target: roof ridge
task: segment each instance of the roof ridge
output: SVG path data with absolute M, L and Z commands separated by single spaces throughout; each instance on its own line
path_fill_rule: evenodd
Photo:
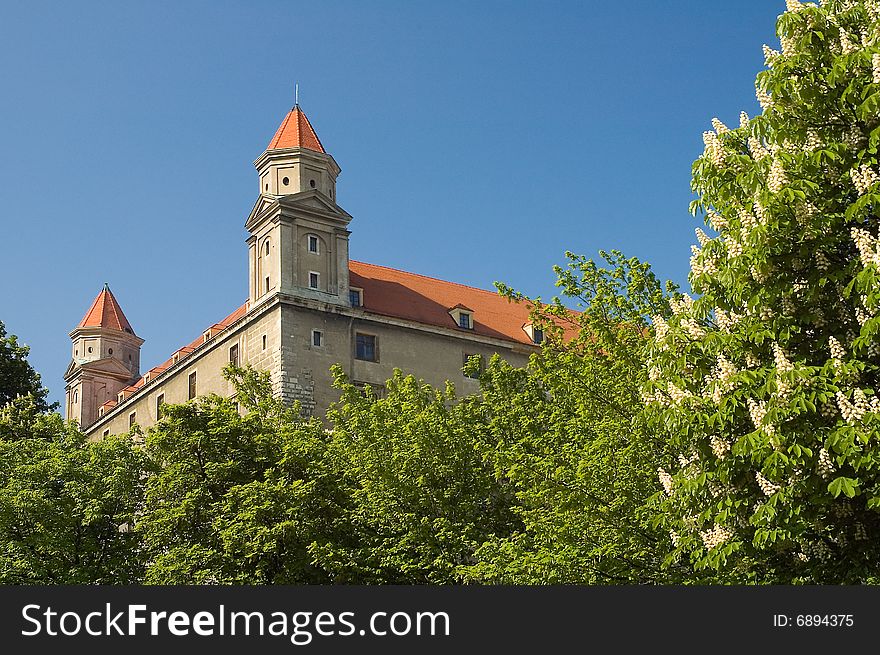
M 491 291 L 477 287 L 430 276 L 392 267 L 364 262 L 350 259 L 350 262 L 397 272 L 425 279 L 444 283 L 488 294 L 492 296 L 500 296 L 498 291 Z

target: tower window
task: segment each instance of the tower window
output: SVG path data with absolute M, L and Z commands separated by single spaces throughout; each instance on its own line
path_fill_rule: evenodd
M 237 367 L 239 364 L 239 344 L 235 344 L 229 348 L 229 361 L 232 365 Z
M 308 251 L 312 253 L 319 254 L 319 238 L 315 235 L 308 235 Z
M 267 239 L 264 246 L 264 252 L 268 257 L 270 250 L 270 241 Z
M 135 412 L 131 412 L 129 415 L 129 426 L 130 428 L 134 426 L 136 422 L 136 410 Z
M 349 298 L 351 307 L 361 307 L 363 303 L 363 293 L 361 289 L 356 289 L 352 288 L 349 292 Z
M 319 273 L 315 272 L 309 272 L 309 288 L 314 289 L 319 289 Z
M 356 333 L 356 344 L 355 357 L 360 360 L 374 362 L 378 361 L 377 357 L 376 340 L 376 336 L 358 333 Z
M 262 350 L 266 350 L 267 348 L 267 335 L 263 334 L 265 335 L 262 335 Z
M 197 372 L 194 371 L 189 375 L 188 380 L 188 399 L 191 400 L 196 397 L 197 389 Z
M 78 349 L 75 349 L 75 356 L 78 356 Z
M 323 347 L 323 332 L 319 330 L 312 330 L 312 345 L 316 347 Z
M 103 433 L 103 437 L 107 437 L 110 435 L 110 431 L 109 429 L 105 429 Z
M 270 289 L 270 278 L 268 275 L 265 279 L 265 293 L 268 293 Z
M 288 177 L 284 177 L 282 180 L 282 184 L 285 186 L 288 186 L 289 184 L 289 179 Z
M 78 402 L 78 391 L 75 391 L 73 396 L 73 400 L 74 404 L 77 404 Z
M 113 354 L 113 349 L 111 348 L 108 349 L 108 354 L 111 355 Z
M 156 399 L 156 414 L 157 420 L 162 418 L 162 407 L 164 404 L 164 394 L 159 394 Z
M 311 188 L 315 188 L 316 186 L 316 182 L 313 178 L 311 181 L 310 179 L 310 186 Z

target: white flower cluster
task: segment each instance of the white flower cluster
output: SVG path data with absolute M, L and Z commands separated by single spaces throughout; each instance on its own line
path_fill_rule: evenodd
M 776 367 L 776 387 L 777 393 L 780 398 L 785 399 L 790 396 L 792 389 L 791 384 L 787 378 L 782 376 L 794 370 L 794 366 L 786 356 L 781 347 L 774 343 L 772 347 L 774 355 L 774 359 Z
M 755 477 L 759 487 L 764 495 L 768 496 L 768 497 L 779 491 L 780 486 L 771 482 L 764 477 L 761 472 L 756 472 Z
M 835 467 L 830 455 L 824 447 L 820 449 L 817 465 L 817 471 L 822 478 L 827 479 L 834 473 Z
M 760 199 L 761 198 L 756 197 L 753 203 L 753 207 L 758 223 L 762 225 L 766 225 L 767 223 L 768 215 L 766 209 Z
M 731 258 L 736 258 L 742 255 L 744 251 L 742 243 L 736 239 L 732 237 L 728 237 L 725 241 L 727 249 L 728 255 Z
M 726 527 L 716 524 L 713 528 L 700 532 L 700 535 L 706 549 L 709 550 L 728 541 L 733 535 L 733 531 Z
M 857 320 L 860 326 L 864 326 L 866 322 L 870 319 L 870 315 L 862 308 L 857 306 L 855 310 Z
M 748 139 L 749 150 L 754 160 L 759 161 L 768 156 L 770 153 L 756 137 L 750 136 Z
M 724 393 L 731 390 L 734 386 L 733 378 L 737 375 L 738 371 L 734 365 L 722 354 L 719 354 L 714 372 L 715 382 L 713 386 L 712 399 L 715 404 L 720 404 L 722 397 Z
M 842 54 L 846 55 L 854 53 L 858 50 L 857 44 L 852 41 L 849 36 L 845 31 L 841 30 L 840 35 L 840 45 Z M 766 61 L 766 54 L 765 59 Z
M 772 436 L 775 432 L 775 428 L 771 425 L 763 425 L 767 412 L 766 405 L 764 401 L 748 398 L 748 408 L 751 419 L 756 429 L 762 429 Z
M 695 229 L 695 234 L 698 241 L 701 247 L 705 247 L 711 240 L 709 236 L 699 227 Z
M 705 274 L 712 275 L 717 274 L 718 270 L 716 262 L 714 258 L 710 256 L 705 257 L 701 257 L 701 251 L 697 246 L 691 245 L 690 267 L 693 274 L 698 277 Z
M 669 534 L 671 540 L 674 547 L 677 547 L 679 543 L 680 539 L 680 538 L 679 534 L 675 531 L 674 530 L 670 530 Z
M 832 335 L 829 339 L 829 347 L 832 359 L 842 362 L 842 361 L 846 354 L 846 352 L 844 348 L 838 340 Z
M 815 129 L 811 128 L 807 130 L 806 136 L 805 147 L 808 151 L 813 151 L 821 149 L 823 145 L 818 133 Z
M 796 310 L 796 306 L 792 297 L 788 295 L 784 295 L 781 302 L 783 314 L 787 316 L 793 316 Z
M 863 164 L 858 169 L 853 167 L 850 171 L 850 177 L 859 194 L 863 195 L 869 191 L 880 179 L 875 171 L 869 165 Z M 859 132 L 859 137 L 862 135 Z
M 876 84 L 880 84 L 880 54 L 876 53 L 872 55 L 872 81 Z
M 815 254 L 815 260 L 817 268 L 820 272 L 824 272 L 828 270 L 830 266 L 830 263 L 826 255 L 821 250 Z
M 786 0 L 786 11 L 790 12 L 794 12 L 798 11 L 804 7 L 798 0 Z
M 679 405 L 693 395 L 689 391 L 680 389 L 679 387 L 672 382 L 668 382 L 667 387 L 667 391 L 674 405 Z
M 820 413 L 824 418 L 832 419 L 836 416 L 837 412 L 837 408 L 835 402 L 831 401 L 820 404 Z
M 764 56 L 765 66 L 772 67 L 781 54 L 779 52 L 769 47 L 768 45 L 764 44 L 762 48 Z
M 758 224 L 758 220 L 752 212 L 745 208 L 741 208 L 738 212 L 738 216 L 741 226 L 741 232 L 744 236 L 751 232 Z
M 741 316 L 732 311 L 728 312 L 719 308 L 715 308 L 714 313 L 716 322 L 719 328 L 724 332 L 729 332 L 732 327 L 741 319 Z
M 729 128 L 721 121 L 717 117 L 713 117 L 711 121 L 713 127 L 718 135 L 720 135 L 729 132 Z
M 716 435 L 712 435 L 710 438 L 710 445 L 713 452 L 718 459 L 723 459 L 730 450 L 731 446 L 730 442 Z
M 781 49 L 783 56 L 791 56 L 796 50 L 796 39 L 792 37 L 784 35 L 780 37 Z
M 756 87 L 756 98 L 760 105 L 764 110 L 771 108 L 773 104 L 772 97 L 763 89 L 757 86 Z
M 720 232 L 728 227 L 728 223 L 726 219 L 715 211 L 710 210 L 707 215 L 708 221 L 713 230 L 720 233 Z
M 741 111 L 739 117 L 740 124 L 740 128 L 744 128 L 748 126 L 750 120 L 748 115 L 745 111 Z
M 838 407 L 845 421 L 851 425 L 854 425 L 861 421 L 865 414 L 869 411 L 871 411 L 871 407 L 865 395 L 860 388 L 856 388 L 853 393 L 853 400 L 849 401 L 843 392 L 837 391 L 835 395 Z
M 705 146 L 704 155 L 708 156 L 714 165 L 721 168 L 725 162 L 725 156 L 724 149 L 716 133 L 711 131 L 705 131 L 703 134 L 703 141 Z
M 692 318 L 686 318 L 681 321 L 682 326 L 690 337 L 695 340 L 702 340 L 706 335 L 705 329 L 701 326 Z
M 662 468 L 658 468 L 658 476 L 662 486 L 666 495 L 671 497 L 674 492 L 674 482 L 672 476 L 666 471 Z
M 773 193 L 777 193 L 787 184 L 788 180 L 782 164 L 780 160 L 774 158 L 768 175 L 767 182 L 769 190 Z
M 765 271 L 755 265 L 752 265 L 749 270 L 752 277 L 757 283 L 762 284 L 769 279 L 769 274 Z
M 669 325 L 661 315 L 654 315 L 652 318 L 652 323 L 655 330 L 655 337 L 658 342 L 666 338 L 669 332 Z
M 670 299 L 670 306 L 674 314 L 678 316 L 688 314 L 692 309 L 694 301 L 688 294 L 681 294 L 680 296 Z
M 747 352 L 745 356 L 746 365 L 748 369 L 756 368 L 760 366 L 760 361 L 752 352 Z
M 866 230 L 854 227 L 851 230 L 851 237 L 860 253 L 860 260 L 863 266 L 867 267 L 873 264 L 880 268 L 880 240 L 876 239 Z

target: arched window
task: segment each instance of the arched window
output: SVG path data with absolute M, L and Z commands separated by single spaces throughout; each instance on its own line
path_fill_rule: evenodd
M 265 242 L 264 251 L 265 255 L 267 256 L 269 255 L 270 247 L 270 242 L 268 238 Z
M 74 404 L 78 403 L 78 391 L 75 390 L 74 393 L 73 400 Z

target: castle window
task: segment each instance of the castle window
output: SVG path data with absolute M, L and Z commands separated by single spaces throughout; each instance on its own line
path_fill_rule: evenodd
M 349 298 L 351 307 L 361 307 L 363 304 L 363 290 L 355 288 L 351 288 L 349 292 Z
M 111 430 L 108 429 L 104 430 L 103 435 L 104 437 L 108 437 L 110 435 L 110 431 Z
M 265 335 L 262 335 L 262 350 L 266 350 L 267 348 L 267 335 L 263 334 Z
M 323 347 L 323 332 L 319 330 L 312 330 L 312 345 L 316 347 Z
M 309 272 L 309 288 L 314 289 L 319 289 L 319 281 L 320 277 L 318 272 Z
M 316 186 L 316 182 L 313 178 L 311 181 L 310 179 L 310 186 L 311 188 L 315 188 Z
M 188 380 L 188 399 L 191 400 L 196 397 L 197 389 L 197 372 L 194 371 L 189 375 Z
M 92 347 L 88 347 L 88 353 L 92 353 L 93 351 Z
M 268 275 L 265 279 L 265 293 L 268 293 L 270 289 L 270 279 Z
M 270 252 L 270 242 L 268 238 L 265 243 L 264 249 L 264 253 L 267 257 L 268 256 Z
M 282 180 L 282 184 L 285 186 L 288 186 L 289 184 L 289 179 L 288 177 L 284 177 Z
M 464 312 L 459 313 L 459 320 L 458 322 L 460 327 L 464 329 L 472 329 L 471 314 Z
M 111 355 L 113 354 L 113 349 L 111 348 L 108 349 L 108 354 Z
M 319 241 L 317 236 L 313 235 L 308 235 L 308 251 L 312 253 L 319 254 Z
M 78 391 L 75 391 L 73 396 L 73 400 L 74 404 L 77 404 L 78 402 Z
M 78 349 L 76 349 L 75 352 L 75 356 L 78 356 Z
M 376 343 L 376 336 L 366 334 L 356 333 L 356 338 L 355 357 L 360 360 L 374 362 L 378 362 Z
M 541 344 L 544 340 L 544 330 L 536 328 L 533 331 L 533 342 L 536 344 Z
M 235 344 L 229 348 L 229 361 L 232 365 L 237 367 L 239 364 L 239 344 Z
M 134 426 L 136 422 L 136 410 L 135 412 L 131 412 L 129 415 L 129 426 L 130 428 Z
M 162 418 L 162 407 L 164 404 L 164 394 L 159 394 L 156 399 L 156 414 L 157 420 Z

